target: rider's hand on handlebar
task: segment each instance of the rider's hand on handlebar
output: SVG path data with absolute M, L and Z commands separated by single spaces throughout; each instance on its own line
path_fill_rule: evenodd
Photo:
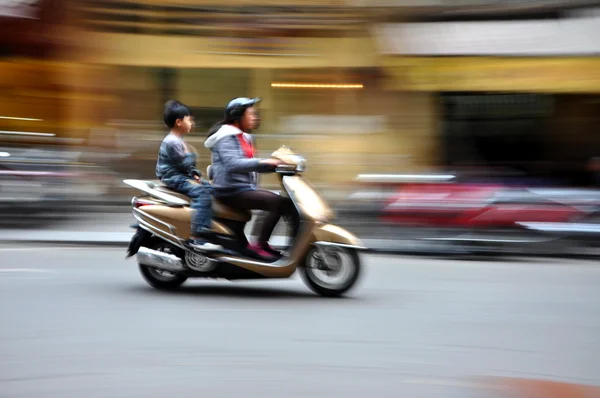
M 275 167 L 285 164 L 284 162 L 278 159 L 272 158 L 268 158 L 270 159 L 264 159 L 262 162 L 262 163 L 270 166 Z

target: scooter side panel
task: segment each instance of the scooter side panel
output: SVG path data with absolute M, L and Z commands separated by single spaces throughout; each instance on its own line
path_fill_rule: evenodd
M 140 208 L 141 211 L 170 225 L 175 228 L 175 235 L 182 239 L 189 239 L 191 232 L 191 218 L 193 214 L 193 210 L 187 207 L 175 208 L 159 205 L 150 205 Z M 214 220 L 212 222 L 212 230 L 218 234 L 233 235 L 232 231 L 224 225 Z M 159 223 L 154 220 L 147 218 L 146 221 L 153 226 L 167 234 L 171 234 L 171 231 L 166 226 Z
M 158 219 L 163 222 L 170 225 L 174 228 L 175 235 L 183 239 L 188 239 L 190 235 L 191 223 L 191 217 L 194 211 L 186 207 L 180 207 L 176 208 L 158 205 L 149 205 L 141 208 L 142 213 L 146 213 L 153 217 Z M 149 218 L 146 221 L 157 228 L 167 233 L 172 233 L 167 227 Z
M 356 236 L 350 232 L 338 226 L 331 224 L 323 224 L 314 229 L 314 235 L 315 241 L 322 241 L 360 247 L 365 247 L 363 242 Z
M 298 266 L 302 266 L 306 255 L 310 249 L 314 238 L 314 233 L 315 223 L 311 221 L 302 221 L 301 234 L 297 238 L 290 253 L 289 257 L 285 257 L 273 263 L 266 263 L 255 260 L 251 260 L 243 258 L 228 256 L 218 256 L 221 260 L 233 265 L 261 275 L 266 278 L 287 278 L 293 274 Z

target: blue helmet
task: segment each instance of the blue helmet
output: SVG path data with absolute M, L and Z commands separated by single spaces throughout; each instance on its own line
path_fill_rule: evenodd
M 228 122 L 239 121 L 247 108 L 252 106 L 261 101 L 261 98 L 253 98 L 239 97 L 234 99 L 229 102 L 225 109 L 225 121 Z

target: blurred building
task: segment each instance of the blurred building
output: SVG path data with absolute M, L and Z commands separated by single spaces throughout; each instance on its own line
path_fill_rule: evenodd
M 600 96 L 600 45 L 594 38 L 600 34 L 600 8 L 591 8 L 596 2 L 515 2 L 500 2 L 494 7 L 472 7 L 447 12 L 423 21 L 379 24 L 376 29 L 386 69 L 391 77 L 388 86 L 400 91 L 427 92 L 437 96 L 439 109 L 438 126 L 439 161 L 446 166 L 478 166 L 515 168 L 528 174 L 551 176 L 571 184 L 586 184 L 590 179 L 585 174 L 585 164 L 600 151 Z
M 303 0 L 242 0 L 220 3 L 213 0 L 54 0 L 37 4 L 37 20 L 9 38 L 3 33 L 5 53 L 0 80 L 2 113 L 30 120 L 0 119 L 1 130 L 39 133 L 43 135 L 21 135 L 19 139 L 90 145 L 101 153 L 121 153 L 122 158 L 104 160 L 118 171 L 134 177 L 152 178 L 158 142 L 166 131 L 159 118 L 165 100 L 176 97 L 194 108 L 198 124 L 194 142 L 205 167 L 210 155 L 201 145 L 208 127 L 222 117 L 222 108 L 233 96 L 262 96 L 259 150 L 266 154 L 283 143 L 303 153 L 309 158 L 309 175 L 317 184 L 332 186 L 352 180 L 357 173 L 417 171 L 482 163 L 547 169 L 553 160 L 576 170 L 598 152 L 600 69 L 599 51 L 600 21 L 591 1 L 417 1 Z

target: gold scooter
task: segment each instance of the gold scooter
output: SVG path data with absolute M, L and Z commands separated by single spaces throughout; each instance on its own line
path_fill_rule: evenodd
M 274 262 L 261 261 L 251 257 L 244 251 L 248 243 L 243 229 L 252 216 L 252 212 L 228 207 L 213 197 L 213 215 L 212 228 L 216 238 L 210 241 L 222 246 L 224 251 L 202 252 L 190 248 L 185 242 L 189 238 L 192 211 L 189 206 L 190 198 L 151 181 L 135 180 L 124 180 L 125 184 L 140 190 L 143 194 L 132 199 L 133 213 L 137 220 L 136 231 L 129 245 L 127 258 L 136 255 L 142 276 L 152 286 L 158 289 L 169 290 L 178 288 L 190 277 L 227 279 L 231 280 L 254 279 L 276 279 L 289 278 L 298 269 L 303 280 L 312 291 L 324 296 L 340 296 L 354 286 L 360 275 L 361 265 L 359 253 L 367 249 L 358 238 L 344 229 L 329 223 L 334 215 L 327 203 L 302 176 L 307 161 L 284 146 L 271 155 L 285 163 L 276 169 L 281 187 L 281 195 L 289 197 L 295 205 L 300 223 L 297 235 L 292 238 L 291 246 L 282 258 Z M 210 165 L 207 174 L 211 178 Z

